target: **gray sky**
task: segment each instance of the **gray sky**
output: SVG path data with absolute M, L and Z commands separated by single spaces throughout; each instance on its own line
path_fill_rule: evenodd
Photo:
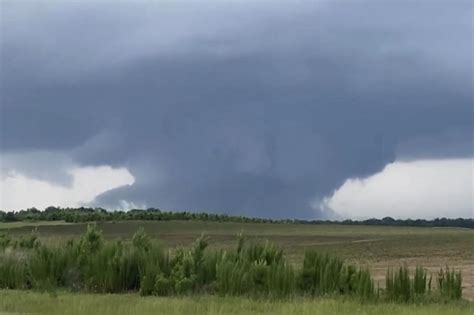
M 400 215 L 431 217 L 437 215 L 472 216 L 473 58 L 473 7 L 471 1 L 199 1 L 190 3 L 183 1 L 89 1 L 83 2 L 35 1 L 1 1 L 1 103 L 0 152 L 3 182 L 0 207 L 13 207 L 17 199 L 28 199 L 25 181 L 53 194 L 47 202 L 97 205 L 112 208 L 140 206 L 185 210 L 205 210 L 257 216 L 310 218 L 375 215 L 362 210 L 367 207 L 383 208 L 386 203 L 371 192 L 355 192 L 369 200 L 354 208 L 354 194 L 341 203 L 348 181 L 383 174 L 386 195 L 405 196 L 395 188 L 401 186 L 420 191 L 432 186 L 393 174 L 394 170 L 404 171 L 403 163 L 419 164 L 422 170 L 436 170 L 432 164 L 421 165 L 419 161 L 436 161 L 442 170 L 436 173 L 440 182 L 459 180 L 449 161 L 461 161 L 463 178 L 449 196 L 463 190 L 450 214 L 429 196 L 432 189 L 408 206 L 400 205 Z M 109 181 L 93 192 L 84 193 L 88 181 Z M 88 170 L 91 179 L 82 184 L 77 170 Z M 67 189 L 72 199 L 53 199 Z M 12 189 L 16 185 L 26 188 L 24 196 L 17 187 L 13 198 Z M 425 171 L 419 171 L 420 176 L 432 179 Z

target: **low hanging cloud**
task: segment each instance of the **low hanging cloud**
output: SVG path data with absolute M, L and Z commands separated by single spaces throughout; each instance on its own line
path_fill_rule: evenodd
M 16 211 L 32 207 L 43 209 L 48 206 L 52 206 L 72 207 L 81 206 L 91 202 L 100 194 L 112 189 L 123 186 L 132 185 L 135 180 L 131 173 L 125 168 L 112 168 L 109 166 L 101 166 L 97 167 L 78 167 L 72 169 L 68 172 L 72 179 L 70 186 L 65 186 L 34 178 L 29 177 L 11 170 L 0 178 L 0 209 L 9 211 L 13 210 Z
M 378 218 L 389 216 L 396 218 L 425 218 L 446 217 L 455 218 L 460 217 L 473 218 L 473 202 L 474 194 L 473 183 L 474 159 L 446 159 L 444 160 L 435 160 L 397 161 L 388 165 L 379 173 L 362 179 L 356 178 L 349 179 L 329 197 L 324 200 L 322 206 L 332 210 L 344 217 L 359 219 L 373 217 Z
M 106 191 L 88 203 L 113 209 L 145 205 L 164 209 L 217 211 L 232 214 L 279 218 L 322 218 L 331 216 L 331 212 L 319 208 L 320 201 L 350 178 L 366 178 L 398 159 L 416 160 L 472 158 L 473 113 L 472 74 L 472 1 L 403 1 L 393 0 L 288 2 L 284 1 L 261 2 L 204 0 L 192 4 L 182 1 L 127 1 L 112 6 L 103 2 L 38 2 L 1 0 L 0 77 L 0 155 L 11 157 L 3 162 L 2 173 L 7 174 L 13 170 L 25 177 L 68 189 L 72 188 L 71 166 L 94 167 L 105 165 L 129 170 L 137 182 Z

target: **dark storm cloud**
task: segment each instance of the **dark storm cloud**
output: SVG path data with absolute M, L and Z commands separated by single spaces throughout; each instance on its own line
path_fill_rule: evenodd
M 164 208 L 225 210 L 230 213 L 279 217 L 307 217 L 328 215 L 311 206 L 350 177 L 372 174 L 397 157 L 472 157 L 472 5 L 468 2 L 439 1 L 319 2 L 292 5 L 288 2 L 265 2 L 254 4 L 243 2 L 204 2 L 190 6 L 183 3 L 124 3 L 113 6 L 107 3 L 65 4 L 2 3 L 2 103 L 1 152 L 28 152 L 32 150 L 47 150 L 64 152 L 80 164 L 126 166 L 137 179 L 133 186 L 108 192 L 96 200 L 96 204 L 115 206 L 120 200 Z

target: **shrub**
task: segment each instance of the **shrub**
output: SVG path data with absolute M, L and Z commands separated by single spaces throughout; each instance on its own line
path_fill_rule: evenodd
M 390 268 L 387 272 L 386 281 L 386 287 L 385 291 L 387 299 L 391 301 L 405 302 L 423 302 L 432 294 L 431 287 L 431 277 L 428 279 L 426 270 L 420 266 L 416 267 L 413 277 L 410 277 L 410 273 L 407 266 L 399 267 L 399 270 L 394 272 Z
M 407 302 L 412 299 L 412 293 L 408 267 L 404 266 L 399 268 L 399 270 L 394 272 L 389 269 L 386 276 L 386 290 L 387 298 L 392 301 L 396 301 Z
M 22 237 L 18 243 L 18 246 L 23 249 L 28 249 L 37 248 L 40 244 L 40 242 L 38 238 L 38 234 L 37 229 L 33 229 L 35 230 L 32 230 L 29 236 L 23 237 Z
M 11 243 L 11 239 L 8 233 L 0 233 L 0 250 L 5 250 Z
M 299 284 L 300 288 L 303 292 L 315 295 L 331 293 L 335 293 L 343 291 L 343 288 L 351 288 L 350 285 L 341 285 L 341 281 L 344 277 L 343 262 L 342 260 L 336 257 L 331 257 L 328 255 L 323 255 L 314 251 L 306 251 L 304 257 L 303 266 L 299 278 Z
M 277 264 L 281 262 L 283 255 L 283 250 L 279 249 L 273 244 L 267 241 L 263 243 L 254 243 L 246 248 L 242 248 L 239 254 L 241 258 L 246 260 L 250 262 L 254 262 L 263 261 L 268 265 Z
M 29 287 L 28 284 L 27 270 L 23 261 L 13 253 L 8 253 L 0 255 L 0 289 L 26 289 Z
M 269 295 L 273 297 L 287 297 L 295 294 L 296 284 L 296 280 L 295 273 L 292 266 L 285 263 L 281 263 L 281 264 L 269 266 L 268 283 Z
M 87 226 L 87 229 L 85 233 L 82 237 L 80 241 L 80 245 L 81 249 L 82 250 L 84 255 L 88 255 L 96 253 L 98 250 L 102 248 L 104 242 L 103 240 L 102 233 L 97 227 L 95 224 L 91 224 Z
M 454 300 L 461 299 L 462 295 L 462 277 L 461 272 L 456 272 L 455 270 L 451 270 L 446 266 L 446 270 L 440 269 L 438 276 L 438 286 L 441 296 L 445 298 Z
M 374 299 L 375 295 L 374 283 L 369 271 L 366 269 L 358 269 L 352 265 L 344 265 L 344 261 L 336 257 L 332 257 L 326 254 L 324 255 L 314 251 L 307 251 L 304 256 L 303 267 L 299 276 L 299 288 L 305 294 L 315 295 L 328 294 L 345 294 L 357 296 L 362 300 Z
M 156 277 L 154 287 L 154 293 L 157 295 L 162 296 L 166 296 L 171 294 L 172 292 L 172 284 L 171 280 L 167 278 L 161 273 L 159 273 Z
M 149 274 L 145 274 L 141 279 L 140 285 L 140 289 L 139 291 L 142 296 L 152 295 L 155 291 L 155 282 L 156 282 L 152 273 L 147 273 Z
M 292 265 L 285 262 L 283 251 L 268 241 L 247 243 L 240 233 L 235 250 L 208 250 L 209 239 L 202 234 L 189 248 L 178 248 L 172 256 L 150 239 L 142 228 L 135 233 L 130 244 L 118 241 L 104 242 L 101 231 L 94 225 L 90 225 L 79 241 L 68 241 L 57 246 L 42 244 L 37 241 L 36 232 L 19 242 L 15 250 L 8 235 L 1 235 L 0 240 L 0 288 L 19 289 L 48 289 L 62 288 L 92 292 L 122 292 L 139 291 L 141 295 L 177 295 L 207 293 L 238 296 L 284 298 L 298 294 L 315 296 L 340 294 L 353 297 L 361 301 L 371 301 L 379 297 L 369 270 L 344 263 L 342 259 L 313 251 L 305 252 L 302 269 L 295 270 Z M 462 298 L 462 274 L 448 268 L 440 270 L 437 276 L 437 291 L 432 291 L 431 281 L 425 269 L 417 267 L 412 278 L 405 265 L 395 271 L 387 270 L 386 285 L 383 297 L 390 301 L 403 302 L 418 302 L 432 296 L 449 300 Z
M 147 251 L 150 250 L 151 246 L 151 241 L 149 237 L 145 232 L 143 227 L 139 227 L 139 228 L 134 234 L 132 238 L 132 243 L 135 248 Z
M 250 266 L 247 262 L 240 262 L 232 258 L 231 256 L 224 253 L 221 259 L 218 263 L 216 267 L 216 282 L 217 292 L 222 295 L 242 295 L 250 290 L 251 287 L 249 278 L 250 276 L 249 270 Z
M 428 284 L 427 281 L 427 271 L 423 268 L 421 266 L 417 266 L 415 270 L 415 273 L 413 279 L 413 283 L 412 287 L 413 289 L 413 293 L 415 296 L 424 296 L 427 291 Z
M 375 288 L 374 286 L 374 282 L 368 269 L 360 269 L 353 273 L 350 280 L 350 286 L 351 290 L 349 291 L 359 298 L 360 300 L 364 301 L 373 300 L 376 296 Z

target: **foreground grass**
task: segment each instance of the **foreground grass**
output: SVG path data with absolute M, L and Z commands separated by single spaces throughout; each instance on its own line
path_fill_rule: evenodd
M 322 314 L 326 315 L 335 314 L 419 314 L 439 315 L 450 314 L 472 314 L 474 310 L 473 303 L 463 302 L 444 304 L 416 305 L 390 304 L 363 304 L 348 300 L 327 298 L 317 299 L 296 298 L 292 300 L 255 300 L 244 298 L 236 298 L 207 296 L 195 297 L 141 297 L 137 294 L 110 294 L 102 295 L 96 294 L 62 293 L 43 293 L 28 291 L 22 291 L 0 290 L 0 314 L 86 314 L 90 315 L 97 314 L 105 315 L 110 314 L 222 314 L 236 315 L 253 314 Z

